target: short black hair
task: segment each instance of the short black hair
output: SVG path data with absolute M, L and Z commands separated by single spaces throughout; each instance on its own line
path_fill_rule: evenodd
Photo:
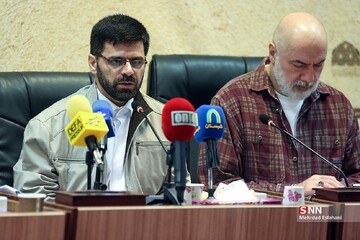
M 145 56 L 147 55 L 149 48 L 149 35 L 146 29 L 142 23 L 135 19 L 129 16 L 121 14 L 114 14 L 106 17 L 102 19 L 94 25 L 91 32 L 90 47 L 90 53 L 95 56 L 99 56 L 103 52 L 105 43 L 108 42 L 112 43 L 114 45 L 120 43 L 130 43 L 139 41 L 143 41 L 144 47 Z

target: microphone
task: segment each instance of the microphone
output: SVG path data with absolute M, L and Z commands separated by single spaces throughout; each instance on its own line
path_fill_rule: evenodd
M 175 188 L 177 192 L 177 197 L 179 202 L 182 203 L 184 200 L 184 191 L 186 187 L 186 163 L 185 142 L 190 141 L 194 134 L 197 123 L 197 117 L 193 105 L 187 100 L 183 98 L 173 98 L 166 103 L 163 109 L 162 116 L 162 127 L 165 137 L 174 144 L 174 160 L 175 182 Z
M 94 113 L 99 113 L 103 116 L 107 126 L 109 130 L 107 134 L 101 139 L 100 145 L 101 153 L 102 151 L 102 155 L 104 158 L 107 149 L 107 145 L 108 139 L 115 136 L 115 134 L 112 123 L 112 119 L 113 115 L 112 108 L 109 102 L 105 100 L 96 100 L 92 105 L 92 109 Z
M 104 118 L 107 126 L 109 130 L 106 136 L 108 138 L 114 137 L 115 135 L 112 123 L 112 119 L 113 115 L 112 108 L 109 102 L 105 100 L 96 100 L 92 105 L 92 109 L 94 113 L 101 113 Z
M 223 137 L 224 132 L 225 128 L 225 118 L 223 110 L 220 106 L 210 105 L 201 105 L 196 111 L 198 119 L 198 123 L 196 131 L 194 137 L 199 142 L 206 142 L 210 140 L 218 141 L 219 139 Z
M 102 139 L 109 130 L 102 115 L 102 114 L 92 112 L 92 109 L 90 104 L 86 97 L 79 95 L 75 95 L 68 99 L 66 108 L 69 116 L 71 120 L 69 124 L 65 127 L 65 131 L 71 145 L 76 146 L 87 146 L 89 150 L 92 154 L 97 164 L 104 164 L 101 158 L 101 154 L 98 147 L 98 143 L 97 139 Z
M 196 111 L 198 118 L 198 125 L 194 136 L 197 142 L 205 142 L 207 149 L 207 162 L 206 164 L 208 172 L 208 182 L 209 198 L 213 197 L 215 189 L 213 189 L 213 174 L 212 169 L 219 166 L 219 161 L 216 143 L 222 137 L 224 133 L 225 127 L 225 118 L 223 110 L 220 106 L 202 105 Z
M 288 136 L 297 142 L 308 150 L 314 154 L 338 172 L 344 180 L 347 188 L 348 186 L 349 188 L 349 184 L 346 176 L 344 172 L 338 167 L 322 156 L 304 143 L 292 135 L 284 129 L 281 128 L 275 125 L 275 124 L 268 115 L 264 114 L 261 114 L 259 117 L 260 121 L 265 124 L 275 128 L 286 134 Z
M 108 138 L 114 137 L 115 135 L 112 123 L 112 119 L 113 115 L 112 108 L 109 102 L 105 100 L 96 100 L 92 105 L 92 109 L 94 113 L 98 113 L 102 115 L 104 119 L 109 130 L 107 134 L 101 139 L 99 146 L 99 150 L 101 154 L 101 158 L 104 163 L 105 161 L 105 155 L 107 150 Z M 106 190 L 107 189 L 107 185 L 101 182 L 101 179 L 104 169 L 102 165 L 98 165 L 96 172 L 94 185 L 94 189 Z
M 133 110 L 134 110 L 138 113 L 143 115 L 146 121 L 149 125 L 156 137 L 161 146 L 167 155 L 169 152 L 164 145 L 156 131 L 151 123 L 148 118 L 146 114 L 144 113 L 143 108 L 139 102 L 137 101 L 133 101 L 131 105 L 132 105 Z

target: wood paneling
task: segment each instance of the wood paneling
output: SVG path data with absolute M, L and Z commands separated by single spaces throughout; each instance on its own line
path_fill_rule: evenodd
M 66 216 L 65 212 L 46 209 L 42 212 L 16 212 L 11 210 L 16 209 L 17 203 L 12 200 L 8 200 L 8 206 L 9 212 L 5 213 L 0 213 L 0 240 L 12 240 L 19 239 L 34 240 L 43 239 L 60 240 L 64 240 Z
M 116 239 L 138 239 L 156 240 L 199 239 L 300 239 L 327 239 L 328 222 L 297 222 L 297 215 L 298 207 L 285 206 L 245 205 L 231 206 L 200 206 L 176 207 L 172 206 L 120 207 L 115 208 L 111 207 L 106 207 L 78 208 L 77 215 L 76 239 L 105 239 L 109 240 Z M 324 211 L 328 211 L 329 207 L 324 207 Z

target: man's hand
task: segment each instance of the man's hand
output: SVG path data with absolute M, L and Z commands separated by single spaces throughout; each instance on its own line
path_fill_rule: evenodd
M 304 192 L 305 196 L 309 196 L 315 193 L 316 192 L 312 189 L 314 188 L 324 187 L 325 188 L 335 188 L 344 187 L 344 185 L 333 176 L 323 175 L 313 175 L 313 176 L 298 184 L 296 185 L 303 186 L 304 188 Z

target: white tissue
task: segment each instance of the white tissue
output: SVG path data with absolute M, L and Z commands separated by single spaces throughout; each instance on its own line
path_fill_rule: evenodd
M 4 185 L 0 186 L 0 192 L 10 194 L 16 195 L 22 192 L 20 192 L 20 191 L 14 188 L 7 185 Z
M 250 190 L 249 189 L 243 180 L 237 180 L 239 181 L 234 181 L 227 185 L 222 183 L 219 184 L 214 193 L 214 197 L 221 202 L 236 203 L 245 203 L 250 202 L 248 203 L 259 202 L 258 198 L 254 195 L 254 191 Z

